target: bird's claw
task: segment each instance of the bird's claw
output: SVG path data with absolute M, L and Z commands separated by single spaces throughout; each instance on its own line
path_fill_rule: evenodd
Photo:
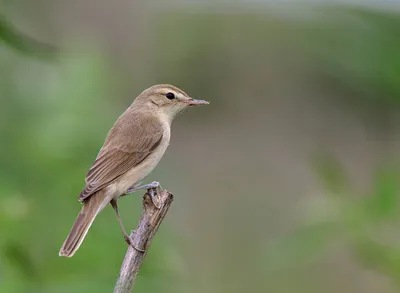
M 126 194 L 135 192 L 136 191 L 146 189 L 146 190 L 153 189 L 158 188 L 156 189 L 161 189 L 161 186 L 159 182 L 155 181 L 152 182 L 148 184 L 143 185 L 139 185 L 140 183 L 136 185 L 131 187 L 127 190 Z
M 145 253 L 144 252 L 146 251 L 143 249 L 141 249 L 135 246 L 135 243 L 134 245 L 133 240 L 128 234 L 124 233 L 124 238 L 125 240 L 128 244 L 129 245 L 133 248 L 139 252 Z M 135 231 L 131 231 L 134 233 L 135 233 Z
M 148 193 L 150 197 L 152 202 L 157 209 L 160 209 L 161 208 L 161 204 L 158 202 L 157 195 L 158 191 L 159 191 L 157 187 L 156 188 L 152 188 L 148 189 Z
M 150 196 L 151 200 L 151 201 L 157 209 L 160 209 L 161 208 L 161 204 L 157 201 L 157 194 L 159 194 L 161 192 L 162 188 L 160 182 L 154 181 L 152 182 L 144 185 L 138 186 L 140 184 L 135 185 L 128 189 L 126 193 L 123 195 L 126 195 L 142 189 L 147 189 L 147 194 Z
M 137 185 L 130 188 L 129 188 L 125 194 L 125 195 L 131 193 L 132 193 L 138 190 L 145 189 L 147 190 L 152 202 L 157 209 L 159 209 L 161 208 L 161 204 L 157 201 L 157 194 L 161 192 L 162 188 L 159 182 L 155 181 L 145 185 L 139 186 Z

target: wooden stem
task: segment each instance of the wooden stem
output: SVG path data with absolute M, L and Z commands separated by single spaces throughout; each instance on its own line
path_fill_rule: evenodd
M 160 209 L 156 208 L 152 202 L 149 195 L 146 193 L 143 200 L 143 209 L 141 217 L 136 229 L 131 235 L 134 244 L 136 248 L 144 249 L 144 253 L 139 251 L 130 246 L 127 251 L 121 267 L 119 276 L 113 293 L 131 293 L 135 280 L 150 246 L 152 239 L 155 235 L 169 208 L 173 200 L 173 195 L 164 189 L 161 193 L 157 194 L 157 198 L 160 205 Z

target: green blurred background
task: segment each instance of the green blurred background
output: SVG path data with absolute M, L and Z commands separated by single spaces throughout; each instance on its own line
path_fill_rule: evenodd
M 145 181 L 156 180 L 175 195 L 175 202 L 154 241 L 136 284 L 136 292 L 327 292 L 398 292 L 400 288 L 400 222 L 399 212 L 400 136 L 400 14 L 397 6 L 369 7 L 344 5 L 270 4 L 259 1 L 192 1 L 79 1 L 19 0 L 2 2 L 0 20 L 0 291 L 6 293 L 112 292 L 126 249 L 116 218 L 111 208 L 100 213 L 79 251 L 72 259 L 58 258 L 58 252 L 80 208 L 77 198 L 84 185 L 84 177 L 112 124 L 142 90 L 156 83 L 170 83 L 178 86 L 194 97 L 210 100 L 211 106 L 191 109 L 177 119 L 173 125 L 171 145 L 158 167 Z M 141 192 L 121 200 L 121 212 L 127 227 L 134 229 L 141 211 Z M 32 39 L 18 37 L 21 32 Z

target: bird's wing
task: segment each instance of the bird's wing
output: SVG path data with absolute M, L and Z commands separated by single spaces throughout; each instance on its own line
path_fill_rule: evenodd
M 83 201 L 101 189 L 105 187 L 139 164 L 149 156 L 157 147 L 161 142 L 163 135 L 163 128 L 159 120 L 154 117 L 147 117 L 139 121 L 138 119 L 133 123 L 120 118 L 109 133 L 106 140 L 95 161 L 91 167 L 86 177 L 86 186 L 79 196 L 79 200 Z

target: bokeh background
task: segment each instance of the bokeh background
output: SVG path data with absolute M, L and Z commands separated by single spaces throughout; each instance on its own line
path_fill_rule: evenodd
M 156 83 L 172 83 L 195 97 L 209 100 L 212 105 L 189 110 L 174 121 L 171 146 L 156 170 L 147 178 L 148 182 L 156 180 L 175 195 L 175 202 L 154 241 L 136 284 L 136 292 L 327 292 L 398 292 L 400 288 L 400 219 L 399 215 L 400 135 L 400 1 L 315 1 L 308 3 L 282 1 L 183 1 L 15 0 L 1 2 L 0 34 L 0 293 L 112 292 L 126 249 L 116 218 L 110 207 L 99 215 L 78 252 L 72 259 L 58 258 L 58 252 L 80 208 L 77 197 L 84 186 L 84 177 L 112 124 L 142 90 Z M 141 193 L 122 199 L 121 212 L 126 225 L 134 229 L 141 211 Z

